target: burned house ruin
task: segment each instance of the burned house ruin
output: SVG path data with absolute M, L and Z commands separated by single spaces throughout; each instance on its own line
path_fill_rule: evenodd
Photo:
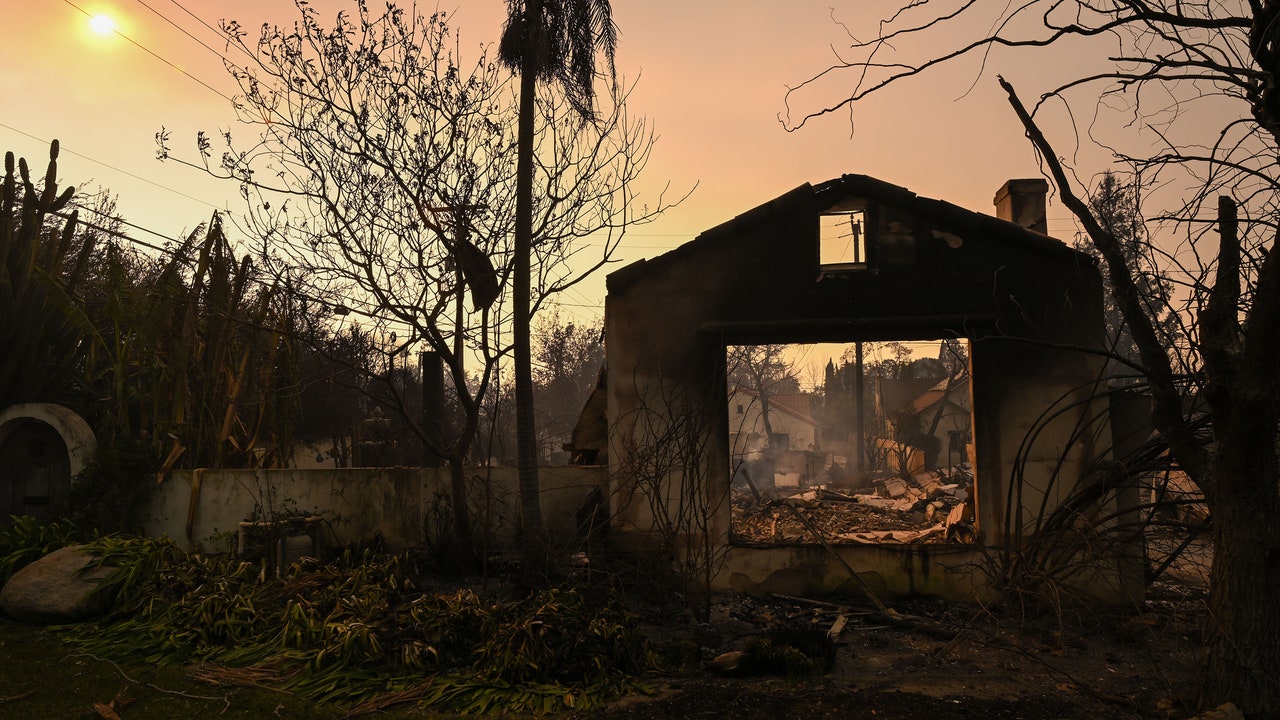
M 610 494 L 614 537 L 669 552 L 678 564 L 703 564 L 714 589 L 760 592 L 843 592 L 863 583 L 887 594 L 919 593 L 968 599 L 983 591 L 982 559 L 994 549 L 1016 547 L 1035 531 L 1036 519 L 1057 508 L 1107 454 L 1111 445 L 1102 357 L 1090 351 L 1103 348 L 1102 281 L 1094 260 L 1047 235 L 1045 180 L 1010 180 L 996 195 L 997 217 L 976 213 L 867 176 L 848 175 L 817 185 L 804 185 L 708 231 L 658 258 L 634 263 L 609 275 L 606 310 Z M 967 343 L 963 385 L 948 381 L 949 392 L 962 392 L 969 415 L 938 451 L 948 463 L 965 467 L 966 504 L 939 503 L 933 513 L 968 516 L 969 535 L 960 542 L 925 544 L 900 535 L 889 542 L 809 537 L 786 543 L 750 542 L 731 526 L 731 482 L 743 473 L 742 436 L 729 425 L 744 403 L 727 397 L 726 349 L 767 344 L 906 342 L 942 339 Z M 1139 567 L 1123 552 L 1091 559 L 1077 579 L 1099 598 L 1122 598 L 1141 592 Z M 945 399 L 931 381 L 909 403 L 926 407 Z M 1123 493 L 1087 511 L 1115 517 L 1124 511 Z M 830 457 L 815 436 L 809 443 L 823 464 Z M 952 478 L 934 474 L 935 487 Z M 803 407 L 786 412 L 803 419 Z

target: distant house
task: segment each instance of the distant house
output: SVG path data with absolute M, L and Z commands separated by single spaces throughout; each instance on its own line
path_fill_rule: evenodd
M 937 439 L 938 457 L 935 464 L 941 468 L 960 464 L 968 460 L 966 447 L 971 438 L 971 421 L 969 376 L 966 371 L 962 376 L 957 376 L 948 391 L 947 380 L 941 381 L 914 399 L 910 406 L 913 413 L 920 418 L 926 431 L 932 425 L 934 417 L 941 412 L 938 424 L 932 435 Z
M 819 458 L 821 431 L 819 423 L 811 416 L 810 396 L 802 393 L 780 393 L 767 395 L 763 400 L 758 392 L 736 385 L 730 389 L 728 399 L 729 438 L 731 463 L 734 468 L 746 468 L 755 480 L 766 486 L 797 486 L 812 481 L 823 465 L 824 456 Z M 768 427 L 772 434 L 766 430 L 764 407 L 766 400 L 768 404 Z
M 801 393 L 780 393 L 766 396 L 769 406 L 769 426 L 773 434 L 766 437 L 763 403 L 758 392 L 736 385 L 730 389 L 728 402 L 731 455 L 738 459 L 751 459 L 770 447 L 776 451 L 811 451 L 819 449 L 821 433 L 819 423 L 810 414 L 809 396 Z

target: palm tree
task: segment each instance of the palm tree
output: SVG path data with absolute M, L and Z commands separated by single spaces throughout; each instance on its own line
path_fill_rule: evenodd
M 602 53 L 608 61 L 609 78 L 613 78 L 617 34 L 608 0 L 508 0 L 509 15 L 498 50 L 501 63 L 521 75 L 517 157 L 517 200 L 512 287 L 518 469 L 524 531 L 534 539 L 543 533 L 537 470 L 537 444 L 534 417 L 530 338 L 531 308 L 531 259 L 533 227 L 533 164 L 536 87 L 539 81 L 555 82 L 563 91 L 567 101 L 586 123 L 595 118 L 595 81 L 599 75 L 596 65 L 597 53 Z

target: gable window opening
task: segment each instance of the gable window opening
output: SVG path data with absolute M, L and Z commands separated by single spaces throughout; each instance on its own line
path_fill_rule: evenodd
M 867 268 L 867 220 L 865 211 L 852 211 L 829 213 L 820 216 L 819 259 L 821 269 L 825 272 L 858 270 Z
M 969 350 L 967 340 L 940 339 L 929 341 L 887 341 L 838 344 L 744 345 L 726 347 L 727 405 L 731 482 L 731 528 L 735 543 L 750 545 L 923 543 L 967 543 L 976 539 Z M 798 510 L 809 522 L 801 522 L 790 509 Z

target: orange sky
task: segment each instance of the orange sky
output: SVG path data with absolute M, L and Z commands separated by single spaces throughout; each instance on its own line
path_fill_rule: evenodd
M 852 137 L 847 113 L 829 117 L 791 134 L 778 123 L 787 84 L 796 84 L 826 66 L 845 33 L 831 18 L 830 0 L 761 1 L 741 0 L 615 0 L 614 11 L 621 33 L 617 65 L 622 76 L 640 81 L 629 108 L 650 117 L 661 137 L 648 169 L 647 184 L 682 190 L 700 184 L 692 198 L 658 222 L 630 233 L 618 257 L 623 262 L 654 256 L 733 216 L 806 182 L 819 182 L 846 173 L 865 173 L 981 212 L 990 212 L 993 193 L 1006 178 L 1038 176 L 1033 154 L 996 84 L 995 71 L 1018 83 L 1040 69 L 995 57 L 968 97 L 960 98 L 978 75 L 974 63 L 961 64 L 885 94 L 860 109 Z M 0 146 L 26 157 L 42 169 L 47 145 L 24 135 L 61 140 L 65 150 L 93 158 L 112 168 L 63 152 L 61 178 L 90 188 L 100 184 L 119 194 L 119 209 L 127 220 L 174 236 L 208 218 L 214 207 L 240 208 L 236 190 L 176 164 L 155 161 L 153 136 L 162 125 L 173 132 L 173 148 L 189 154 L 195 131 L 227 127 L 233 120 L 227 100 L 120 37 L 92 34 L 86 15 L 66 0 L 0 2 L 0 26 L 6 29 L 0 48 Z M 110 12 L 124 35 L 228 96 L 234 88 L 217 58 L 137 0 L 73 0 L 88 13 Z M 145 0 L 146 4 L 215 48 L 224 47 L 182 7 L 215 27 L 219 18 L 237 18 L 244 26 L 291 21 L 297 14 L 289 0 L 188 0 Z M 458 0 L 438 7 L 456 13 L 453 25 L 463 32 L 463 46 L 495 39 L 506 9 L 504 0 Z M 847 1 L 836 14 L 855 31 L 865 32 L 896 3 Z M 586 285 L 564 300 L 572 313 L 590 317 L 603 309 L 603 281 Z M 1070 240 L 1073 226 L 1061 206 L 1050 205 L 1050 232 Z M 326 18 L 351 4 L 334 0 L 313 0 Z M 834 100 L 838 87 L 824 90 L 826 100 Z

